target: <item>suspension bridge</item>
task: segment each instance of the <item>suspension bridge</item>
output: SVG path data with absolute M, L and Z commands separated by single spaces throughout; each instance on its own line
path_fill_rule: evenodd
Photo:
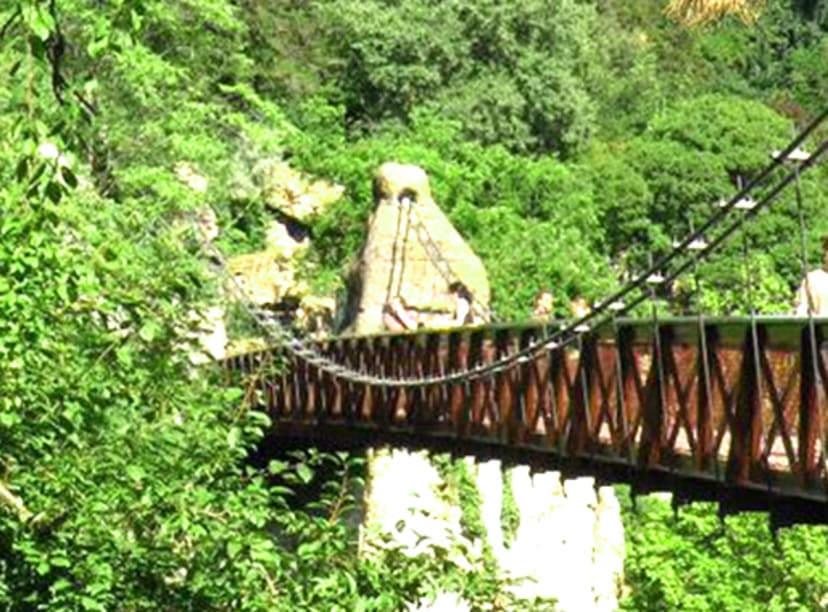
M 720 202 L 708 219 L 583 317 L 563 323 L 537 322 L 336 338 L 319 342 L 297 336 L 250 303 L 245 306 L 270 339 L 272 348 L 227 357 L 223 364 L 229 380 L 244 387 L 246 401 L 270 414 L 276 439 L 349 446 L 387 442 L 504 458 L 562 470 L 566 474 L 590 474 L 602 481 L 629 482 L 635 492 L 670 490 L 678 503 L 695 500 L 718 501 L 722 514 L 753 510 L 769 511 L 772 523 L 779 526 L 802 522 L 828 523 L 828 318 L 772 316 L 710 317 L 701 312 L 686 317 L 663 317 L 655 306 L 657 288 L 689 272 L 698 280 L 697 266 L 788 189 L 795 188 L 799 213 L 802 273 L 807 272 L 806 230 L 798 178 L 818 164 L 828 148 L 828 141 L 815 138 L 828 115 L 826 109 L 729 200 Z M 652 304 L 649 317 L 629 318 L 626 313 L 646 305 Z M 432 244 L 424 244 L 429 257 L 440 259 Z M 428 241 L 427 232 L 415 227 L 416 239 Z M 450 268 L 437 266 L 449 278 Z

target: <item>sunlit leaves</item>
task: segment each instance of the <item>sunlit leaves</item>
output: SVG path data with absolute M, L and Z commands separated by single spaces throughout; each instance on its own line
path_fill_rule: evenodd
M 175 177 L 163 142 L 146 144 L 141 156 L 127 157 L 125 144 L 149 126 L 135 113 L 113 114 L 112 107 L 130 97 L 168 103 L 170 87 L 179 85 L 182 67 L 155 60 L 151 52 L 126 57 L 144 79 L 134 90 L 105 74 L 125 56 L 111 55 L 105 69 L 98 65 L 98 47 L 73 45 L 73 50 L 92 48 L 91 57 L 74 54 L 59 66 L 51 33 L 57 28 L 47 3 L 21 2 L 20 23 L 32 32 L 28 47 L 3 39 L 0 60 L 19 80 L 0 86 L 0 96 L 8 113 L 0 118 L 3 162 L 0 195 L 0 352 L 5 363 L 0 414 L 0 469 L 43 518 L 44 533 L 31 532 L 0 508 L 0 538 L 4 542 L 0 567 L 0 604 L 67 610 L 188 606 L 203 600 L 207 608 L 238 599 L 240 591 L 261 592 L 273 569 L 273 544 L 265 528 L 270 505 L 280 494 L 266 492 L 255 473 L 246 484 L 239 481 L 240 464 L 268 421 L 235 411 L 239 396 L 190 371 L 180 337 L 189 313 L 209 296 L 198 251 L 172 240 L 158 223 L 172 224 L 176 215 L 166 212 L 170 201 L 185 208 L 196 204 Z M 195 91 L 183 91 L 180 99 L 202 112 L 175 120 L 153 108 L 153 128 L 178 146 L 170 152 L 198 162 L 226 158 L 225 134 L 206 140 L 206 119 L 217 121 L 223 102 L 207 106 Z M 143 18 L 135 12 L 124 24 L 98 16 L 85 23 L 86 4 L 76 3 L 62 17 L 61 28 L 76 40 L 119 41 L 107 49 L 122 53 Z M 236 562 L 238 574 L 224 579 L 198 575 L 193 566 L 220 567 L 224 540 L 245 532 L 249 546 Z M 88 112 L 76 113 L 77 97 L 58 98 L 50 81 L 58 68 L 60 78 L 82 78 L 96 70 L 106 86 L 79 88 Z M 117 98 L 106 87 L 124 85 Z M 232 133 L 246 128 L 237 117 Z M 271 595 L 260 602 L 263 609 L 274 601 Z M 93 188 L 106 183 L 105 195 Z M 204 559 L 195 561 L 196 544 Z
M 594 6 L 569 0 L 534 0 L 522 3 L 480 2 L 432 3 L 410 0 L 393 6 L 374 0 L 342 0 L 324 5 L 320 16 L 328 25 L 329 44 L 338 61 L 332 68 L 344 98 L 346 113 L 355 131 L 373 132 L 381 121 L 409 123 L 417 110 L 425 108 L 459 122 L 464 136 L 486 144 L 499 144 L 517 152 L 569 155 L 581 149 L 591 136 L 596 120 L 596 104 L 593 94 L 610 75 L 605 39 L 597 35 L 598 19 Z
M 727 15 L 735 15 L 748 24 L 753 23 L 763 10 L 766 0 L 670 0 L 665 10 L 666 14 L 689 27 L 698 26 L 718 20 Z
M 631 588 L 621 606 L 621 610 L 664 609 L 687 610 L 739 610 L 765 608 L 772 610 L 818 610 L 823 608 L 828 590 L 828 567 L 824 562 L 828 549 L 828 533 L 824 526 L 802 526 L 784 529 L 775 535 L 770 532 L 766 515 L 751 513 L 720 519 L 713 504 L 693 504 L 674 511 L 666 500 L 639 496 L 636 509 L 625 507 L 624 517 L 627 547 L 626 580 Z
M 43 519 L 36 531 L 0 508 L 0 608 L 57 610 L 98 609 L 398 609 L 443 587 L 461 589 L 477 609 L 489 605 L 500 586 L 491 572 L 457 573 L 444 550 L 413 560 L 393 548 L 372 562 L 358 559 L 353 521 L 365 470 L 359 458 L 310 452 L 281 456 L 260 467 L 244 461 L 271 424 L 208 372 L 194 372 L 185 357 L 198 312 L 216 299 L 215 285 L 186 226 L 187 212 L 213 205 L 226 231 L 220 243 L 230 251 L 259 248 L 266 213 L 253 172 L 260 160 L 291 155 L 290 163 L 348 186 L 345 199 L 312 223 L 316 283 L 332 288 L 344 261 L 359 248 L 371 205 L 370 172 L 389 159 L 420 164 L 430 173 L 435 198 L 487 262 L 500 314 L 515 319 L 528 312 L 536 288 L 552 284 L 559 295 L 598 297 L 655 247 L 663 248 L 731 184 L 729 173 L 753 173 L 789 127 L 777 113 L 740 99 L 756 95 L 798 120 L 823 103 L 825 48 L 823 27 L 782 3 L 770 4 L 751 30 L 728 18 L 719 27 L 689 32 L 659 18 L 662 0 L 590 3 L 562 0 L 522 2 L 283 2 L 110 2 L 13 0 L 0 8 L 0 72 L 0 227 L 0 474 Z M 754 528 L 723 538 L 709 516 L 689 512 L 682 520 L 640 535 L 644 552 L 631 567 L 643 608 L 750 607 L 742 594 L 756 588 L 770 609 L 819 608 L 825 546 L 808 538 L 783 539 L 784 558 L 760 542 L 752 551 Z M 790 198 L 779 213 L 760 216 L 746 237 L 762 253 L 750 263 L 761 280 L 753 293 L 762 308 L 781 310 L 798 269 Z M 702 305 L 709 310 L 741 311 L 745 287 L 737 250 L 706 266 Z M 806 210 L 814 228 L 826 226 L 823 177 L 803 180 Z M 705 536 L 728 564 L 705 555 L 702 546 L 670 537 L 677 532 Z M 206 178 L 207 189 L 193 189 L 175 175 L 183 162 Z M 753 6 L 760 3 L 708 3 L 707 8 Z M 674 289 L 677 297 L 690 286 L 683 277 Z M 287 110 L 272 103 L 276 96 L 293 104 Z
M 48 3 L 36 0 L 27 0 L 19 4 L 23 22 L 36 37 L 41 41 L 46 41 L 49 37 L 56 26 L 56 22 L 53 14 L 49 10 Z

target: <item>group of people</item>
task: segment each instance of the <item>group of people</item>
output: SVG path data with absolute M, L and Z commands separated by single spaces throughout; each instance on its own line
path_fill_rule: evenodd
M 386 305 L 383 311 L 383 325 L 389 331 L 415 330 L 427 324 L 445 327 L 469 325 L 479 322 L 473 313 L 473 295 L 465 284 L 456 280 L 448 286 L 453 312 L 437 318 L 411 307 L 399 296 L 392 298 Z M 828 234 L 822 238 L 823 259 L 822 267 L 806 274 L 796 293 L 794 307 L 796 316 L 828 316 Z M 540 320 L 554 319 L 555 300 L 553 292 L 546 288 L 539 291 L 535 297 L 532 314 L 533 318 Z M 588 301 L 582 297 L 577 297 L 569 303 L 569 311 L 572 318 L 578 320 L 589 314 L 590 308 Z
M 550 289 L 542 289 L 535 295 L 534 305 L 532 314 L 533 318 L 541 320 L 554 318 L 554 308 L 555 304 L 554 295 Z M 578 320 L 588 315 L 591 309 L 588 301 L 583 297 L 578 296 L 571 300 L 569 304 L 569 312 L 572 319 Z
M 796 292 L 794 300 L 794 314 L 798 316 L 805 316 L 828 317 L 828 234 L 821 237 L 822 255 L 822 266 L 805 274 Z M 536 296 L 534 304 L 533 317 L 539 319 L 553 318 L 554 302 L 553 293 L 548 289 L 542 289 Z M 570 302 L 570 313 L 573 319 L 579 319 L 587 315 L 590 310 L 588 302 L 583 298 L 576 298 Z
M 396 332 L 413 330 L 426 326 L 451 327 L 469 325 L 483 322 L 473 313 L 474 296 L 465 284 L 456 280 L 449 285 L 448 290 L 451 302 L 451 311 L 437 316 L 432 312 L 425 312 L 411 306 L 400 295 L 390 298 L 383 308 L 383 325 L 386 330 Z M 551 290 L 543 289 L 537 293 L 534 302 L 533 319 L 554 319 L 555 298 Z M 569 310 L 573 319 L 579 319 L 587 315 L 591 309 L 588 302 L 584 297 L 577 297 L 570 302 Z

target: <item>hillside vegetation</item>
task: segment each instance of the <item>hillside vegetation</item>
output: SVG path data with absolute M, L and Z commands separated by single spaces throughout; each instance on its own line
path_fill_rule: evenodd
M 665 18 L 663 0 L 235 0 L 113 0 L 9 0 L 0 7 L 0 531 L 0 608 L 11 610 L 393 610 L 443 588 L 460 592 L 479 609 L 508 605 L 492 572 L 453 568 L 446 553 L 421 561 L 393 553 L 373 562 L 357 559 L 355 531 L 342 519 L 354 501 L 362 466 L 354 457 L 309 452 L 259 468 L 245 461 L 268 425 L 207 369 L 194 373 L 181 349 L 196 325 L 193 315 L 214 301 L 217 288 L 187 219 L 209 204 L 224 230 L 219 245 L 227 254 L 258 249 L 267 213 L 255 169 L 274 158 L 346 186 L 346 197 L 309 223 L 313 246 L 304 269 L 318 293 L 341 292 L 343 268 L 361 244 L 371 204 L 370 173 L 386 160 L 416 163 L 429 172 L 436 200 L 488 265 L 496 310 L 503 320 L 525 317 L 535 291 L 547 285 L 560 297 L 598 298 L 709 214 L 718 198 L 732 195 L 737 177 L 749 177 L 825 103 L 828 89 L 828 12 L 822 2 L 769 0 L 753 24 L 731 16 L 694 29 Z M 721 536 L 708 509 L 674 520 L 660 510 L 635 518 L 630 543 L 630 609 L 819 609 L 828 590 L 826 530 L 789 531 L 776 549 L 760 518 L 732 536 Z M 664 295 L 675 312 L 787 311 L 799 273 L 798 220 L 789 195 L 755 221 L 744 235 L 757 288 L 745 292 L 741 243 L 734 243 L 704 266 L 701 303 L 679 281 Z M 818 237 L 828 229 L 826 169 L 802 180 L 811 263 L 817 263 Z M 308 486 L 318 495 L 310 505 L 294 504 L 295 491 Z M 180 180 L 190 170 L 207 179 L 203 190 Z

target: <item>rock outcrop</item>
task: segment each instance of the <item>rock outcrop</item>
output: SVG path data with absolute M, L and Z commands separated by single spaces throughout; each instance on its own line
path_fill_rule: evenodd
M 225 289 L 228 294 L 261 307 L 270 308 L 292 320 L 293 324 L 317 336 L 330 331 L 336 304 L 332 298 L 311 295 L 309 285 L 299 275 L 298 263 L 310 245 L 306 224 L 311 216 L 318 214 L 338 200 L 345 188 L 325 181 L 314 180 L 292 169 L 285 163 L 278 161 L 263 162 L 256 170 L 261 187 L 261 195 L 274 216 L 265 230 L 265 246 L 263 250 L 230 258 Z M 250 348 L 250 342 L 244 340 L 234 342 L 233 351 Z
M 235 256 L 228 260 L 228 272 L 231 276 L 227 284 L 228 293 L 241 299 L 246 297 L 249 301 L 258 306 L 274 305 L 288 298 L 294 298 L 298 301 L 307 294 L 307 284 L 297 279 L 295 267 L 292 261 L 284 258 L 269 250 Z
M 558 472 L 531 474 L 527 466 L 514 469 L 509 492 L 504 490 L 504 471 L 499 461 L 478 462 L 468 457 L 465 470 L 474 476 L 480 496 L 480 515 L 486 534 L 486 542 L 514 594 L 522 599 L 556 599 L 560 610 L 603 612 L 616 609 L 622 577 L 624 536 L 618 504 L 611 489 L 603 487 L 597 496 L 592 478 L 562 481 Z M 480 310 L 488 311 L 489 287 L 484 266 L 432 200 L 427 176 L 419 167 L 388 163 L 380 167 L 374 178 L 375 209 L 371 218 L 368 236 L 350 283 L 350 331 L 359 335 L 382 331 L 382 309 L 393 297 L 400 297 L 410 309 L 437 315 L 447 310 L 448 284 L 459 279 L 470 289 Z M 481 563 L 482 541 L 470 541 L 461 527 L 461 510 L 438 493 L 445 484 L 427 454 L 398 449 L 370 452 L 361 546 L 365 553 L 384 545 L 398 546 L 411 555 L 427 553 L 432 546 L 463 552 L 454 560 L 461 565 Z M 521 514 L 516 534 L 508 546 L 504 541 L 501 519 L 506 492 Z M 442 593 L 438 601 L 451 601 L 452 610 L 467 605 L 452 594 Z M 426 601 L 413 609 L 441 609 Z
M 189 353 L 190 362 L 196 365 L 224 358 L 227 341 L 227 333 L 224 320 L 224 311 L 221 305 L 213 304 L 201 312 L 192 312 L 189 317 L 193 327 L 186 337 L 192 348 Z M 219 236 L 220 230 L 214 209 L 204 205 L 194 211 L 193 215 L 187 218 L 186 222 L 194 225 L 196 237 L 204 250 L 205 254 L 211 250 L 213 241 Z M 182 161 L 175 166 L 175 174 L 179 181 L 199 196 L 207 191 L 208 181 L 191 162 Z
M 514 468 L 512 479 L 514 500 L 520 511 L 520 523 L 513 543 L 498 556 L 501 567 L 516 583 L 513 591 L 523 598 L 541 597 L 557 599 L 559 610 L 566 611 L 609 612 L 616 609 L 623 577 L 624 535 L 619 506 L 611 487 L 602 487 L 596 497 L 593 478 L 562 480 L 558 472 L 530 473 L 528 466 Z
M 386 163 L 379 168 L 374 177 L 374 209 L 370 222 L 367 240 L 360 254 L 358 266 L 349 282 L 349 331 L 358 334 L 374 333 L 382 330 L 382 308 L 395 297 L 401 297 L 407 305 L 423 314 L 426 321 L 431 313 L 436 321 L 452 310 L 448 298 L 448 285 L 454 281 L 462 281 L 475 297 L 473 306 L 479 314 L 488 312 L 490 291 L 486 272 L 482 262 L 465 242 L 432 198 L 428 178 L 423 170 L 417 166 Z
M 310 217 L 323 211 L 342 197 L 344 187 L 322 180 L 315 180 L 298 172 L 282 161 L 273 160 L 261 163 L 256 170 L 265 202 L 270 208 L 292 219 L 302 222 L 307 221 Z
M 473 562 L 480 559 L 481 549 L 463 535 L 460 508 L 449 503 L 438 491 L 445 485 L 426 451 L 414 452 L 403 449 L 384 449 L 369 452 L 367 489 L 365 500 L 363 528 L 361 534 L 361 549 L 367 553 L 390 545 L 401 548 L 402 552 L 411 556 L 430 553 L 434 547 L 453 551 L 453 561 L 469 570 Z
M 612 487 L 595 488 L 593 478 L 562 479 L 559 472 L 531 473 L 528 466 L 511 467 L 511 479 L 504 478 L 505 467 L 497 460 L 479 462 L 470 457 L 460 459 L 476 484 L 480 504 L 477 508 L 485 531 L 486 544 L 497 564 L 502 581 L 517 599 L 525 601 L 556 601 L 554 609 L 563 612 L 611 612 L 616 609 L 623 585 L 624 533 L 619 505 Z M 361 547 L 365 555 L 384 547 L 398 547 L 408 555 L 429 554 L 433 547 L 453 551 L 453 561 L 468 571 L 484 563 L 483 542 L 469 539 L 462 527 L 462 507 L 470 501 L 443 494 L 446 485 L 428 454 L 400 449 L 384 449 L 369 453 L 369 470 L 364 508 Z M 519 523 L 510 543 L 504 541 L 502 514 L 507 495 L 519 514 Z M 511 491 L 503 486 L 510 480 Z

